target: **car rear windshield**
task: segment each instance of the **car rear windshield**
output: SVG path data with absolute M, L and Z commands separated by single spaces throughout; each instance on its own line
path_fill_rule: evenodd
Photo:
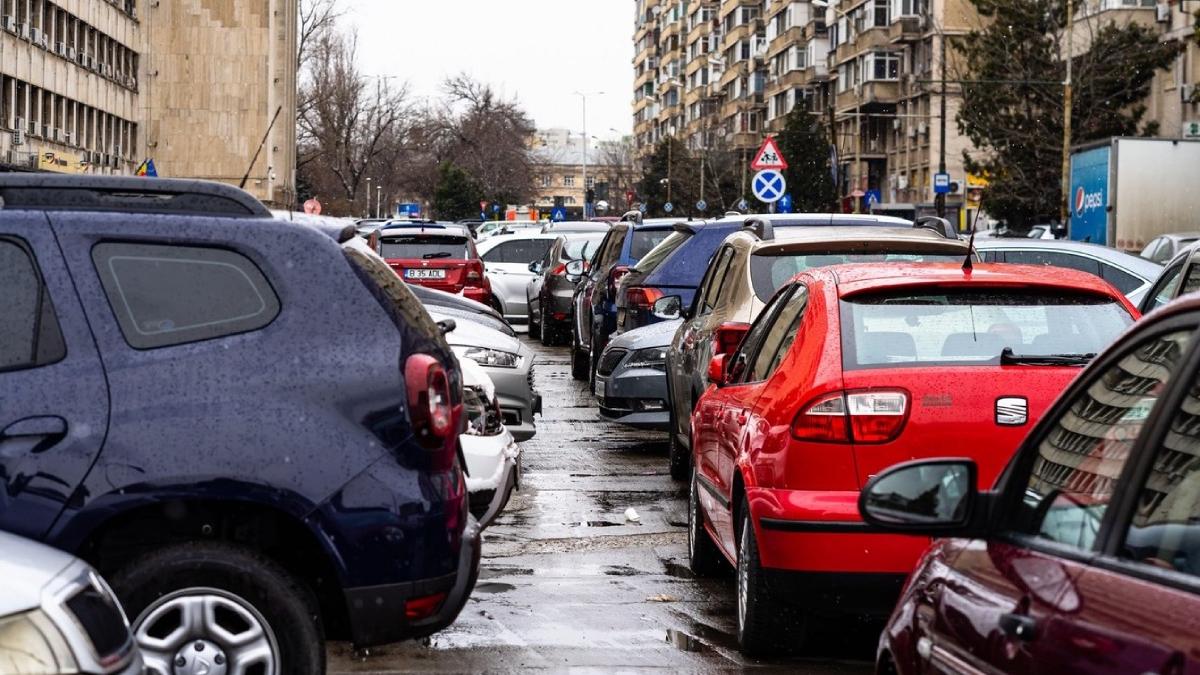
M 562 260 L 566 261 L 577 260 L 581 259 L 586 260 L 590 258 L 603 240 L 605 235 L 602 232 L 595 235 L 583 237 L 569 237 L 563 250 Z
M 381 239 L 381 254 L 386 259 L 432 259 L 443 258 L 464 259 L 468 257 L 467 236 L 430 235 L 426 234 L 414 234 L 385 237 Z
M 946 288 L 851 296 L 841 302 L 844 367 L 848 369 L 899 366 L 956 365 L 999 365 L 1002 351 L 1007 348 L 1020 357 L 1085 357 L 1103 351 L 1134 319 L 1116 300 L 1105 296 L 1056 291 L 1023 291 L 1004 289 L 950 289 Z
M 688 231 L 674 231 L 660 243 L 639 259 L 635 267 L 638 272 L 648 273 L 657 268 L 667 257 L 681 246 L 688 239 L 693 235 Z M 635 243 L 636 239 L 638 233 L 635 233 Z
M 638 229 L 633 232 L 631 246 L 630 256 L 635 262 L 638 261 L 667 238 L 674 233 L 674 229 L 667 228 L 663 229 Z
M 750 268 L 753 287 L 758 298 L 764 302 L 769 301 L 780 287 L 796 274 L 810 269 L 847 263 L 890 262 L 961 262 L 963 256 L 958 254 L 914 253 L 897 252 L 877 253 L 857 253 L 832 250 L 789 253 L 757 253 L 751 256 Z

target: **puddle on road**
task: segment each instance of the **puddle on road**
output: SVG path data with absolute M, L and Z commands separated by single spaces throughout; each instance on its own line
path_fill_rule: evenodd
M 609 566 L 604 570 L 603 574 L 609 576 L 635 576 L 645 574 L 644 572 L 628 566 Z
M 504 593 L 510 591 L 515 590 L 515 586 L 511 584 L 500 582 L 486 582 L 484 583 L 477 583 L 474 589 L 475 592 L 493 594 Z
M 686 565 L 678 563 L 672 560 L 663 560 L 665 574 L 669 576 L 684 579 L 693 579 L 697 577 Z
M 589 520 L 587 521 L 582 521 L 563 523 L 565 525 L 569 527 L 584 527 L 588 528 L 605 527 L 614 527 L 629 524 L 622 522 L 605 521 L 597 520 Z

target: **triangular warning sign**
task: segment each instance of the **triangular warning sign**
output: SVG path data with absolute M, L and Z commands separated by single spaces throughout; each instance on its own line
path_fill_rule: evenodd
M 755 155 L 755 158 L 750 166 L 754 170 L 758 171 L 765 170 L 780 170 L 787 169 L 788 165 L 778 147 L 773 137 L 767 137 L 760 148 Z

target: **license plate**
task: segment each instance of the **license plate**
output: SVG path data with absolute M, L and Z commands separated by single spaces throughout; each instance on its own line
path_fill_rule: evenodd
M 405 271 L 405 277 L 409 279 L 444 279 L 446 275 L 445 270 L 439 269 L 409 269 Z
M 597 398 L 604 398 L 606 394 L 606 383 L 602 380 L 597 379 L 595 383 L 594 389 L 594 393 Z

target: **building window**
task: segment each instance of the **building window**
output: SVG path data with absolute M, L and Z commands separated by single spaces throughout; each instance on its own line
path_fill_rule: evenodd
M 547 174 L 541 176 L 541 186 L 544 188 L 551 187 L 552 183 L 552 177 Z
M 864 56 L 864 80 L 877 80 L 890 81 L 897 80 L 899 75 L 899 57 L 896 53 L 882 52 L 871 52 Z
M 563 187 L 575 187 L 575 175 L 564 175 L 563 178 Z
M 587 189 L 594 189 L 596 182 L 596 178 L 593 176 L 589 176 L 586 181 L 586 185 Z
M 924 14 L 924 0 L 892 0 L 891 10 L 892 18 L 920 16 Z

